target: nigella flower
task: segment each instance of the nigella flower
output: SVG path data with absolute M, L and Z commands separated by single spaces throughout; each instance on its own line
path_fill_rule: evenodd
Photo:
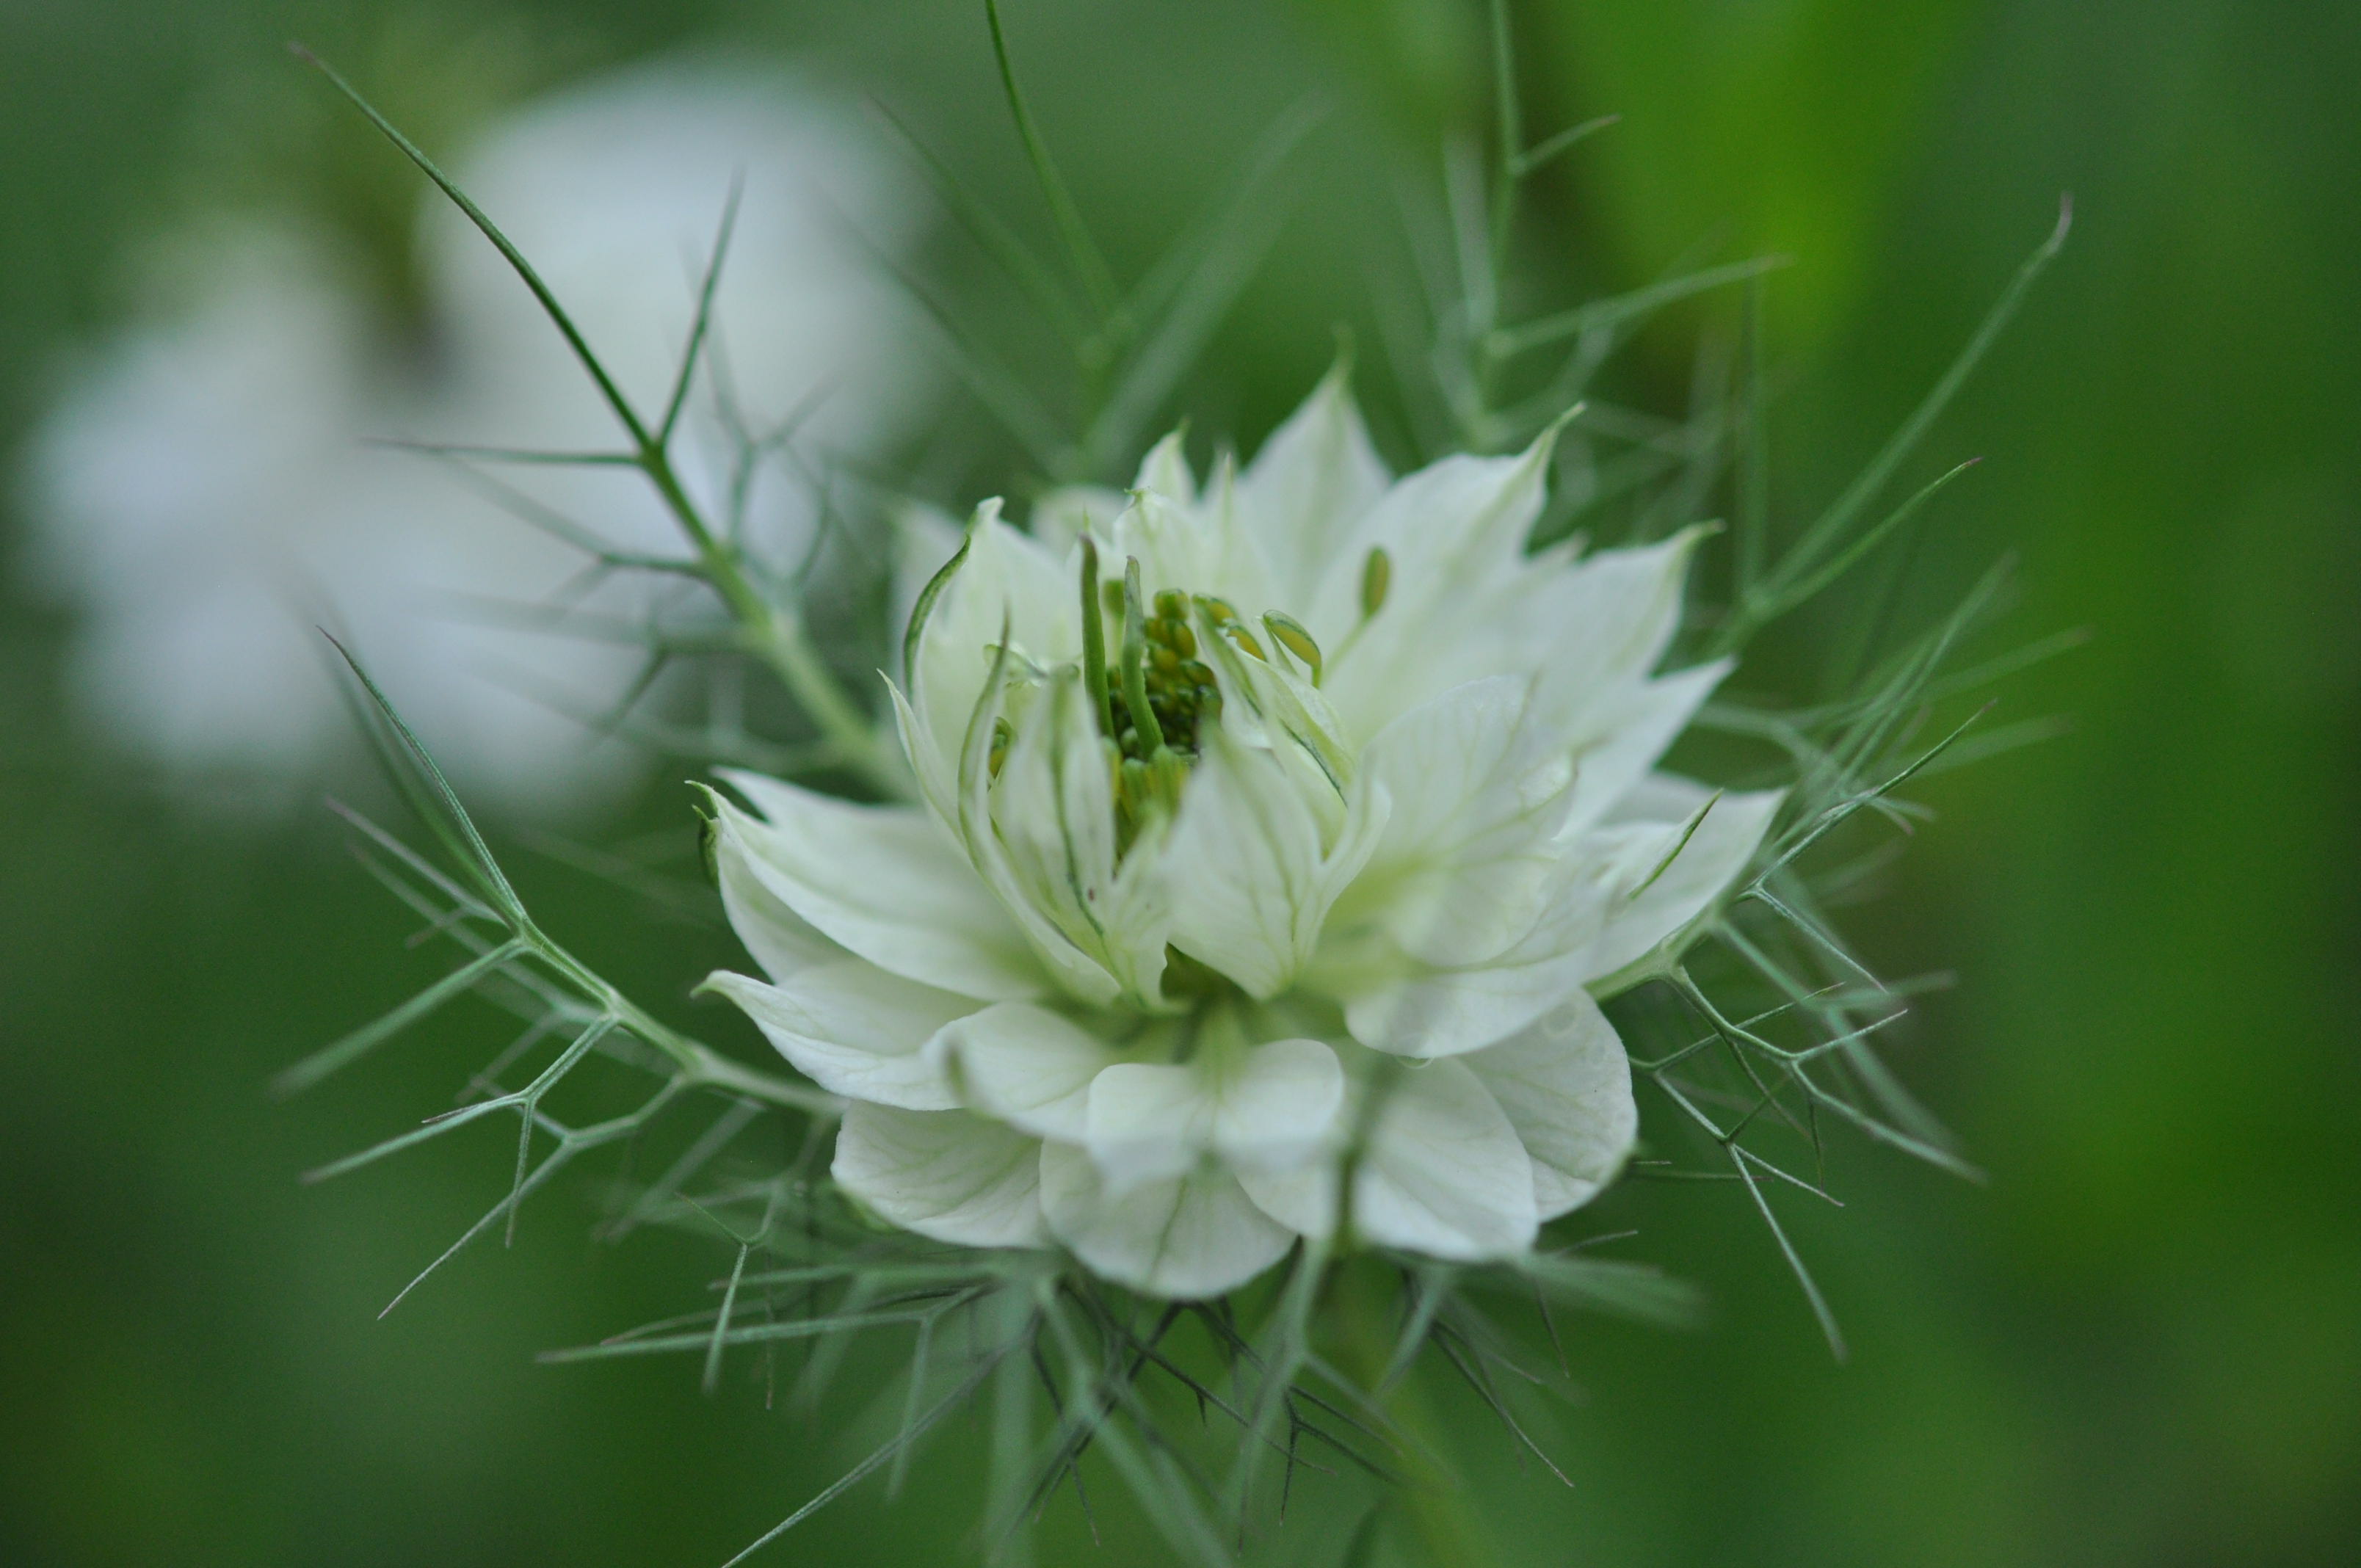
M 916 609 L 896 707 L 919 805 L 856 806 L 762 776 L 729 775 L 758 814 L 719 806 L 718 865 L 732 923 L 771 979 L 713 977 L 796 1067 L 848 1101 L 832 1166 L 839 1185 L 888 1223 L 979 1248 L 1061 1245 L 1099 1276 L 1174 1299 L 1223 1293 L 1278 1262 L 1300 1238 L 1337 1236 L 1457 1261 L 1511 1256 L 1617 1175 L 1636 1130 L 1628 1059 L 1597 1001 L 1663 963 L 1749 862 L 1779 796 L 1718 794 L 1653 766 L 1729 666 L 1656 672 L 1676 626 L 1692 538 L 1581 556 L 1574 543 L 1526 554 L 1548 472 L 1546 439 L 1518 457 L 1456 456 L 1390 479 L 1337 374 L 1237 473 L 1225 464 L 1200 488 L 1174 436 L 1150 454 L 1133 490 L 1052 496 L 1021 533 L 988 501 Z

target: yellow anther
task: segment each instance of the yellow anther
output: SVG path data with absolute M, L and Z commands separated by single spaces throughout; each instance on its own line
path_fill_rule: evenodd
M 1389 555 L 1381 546 L 1371 550 L 1366 559 L 1361 582 L 1361 602 L 1365 618 L 1373 616 L 1381 609 L 1389 589 L 1391 571 Z
M 1301 625 L 1285 615 L 1272 610 L 1262 617 L 1263 624 L 1277 642 L 1306 665 L 1310 671 L 1314 685 L 1318 685 L 1323 666 L 1322 653 L 1316 641 Z

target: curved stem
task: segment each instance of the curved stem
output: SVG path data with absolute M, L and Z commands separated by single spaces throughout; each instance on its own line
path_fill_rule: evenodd
M 677 1065 L 683 1085 L 714 1088 L 825 1118 L 840 1115 L 844 1102 L 838 1096 L 737 1061 L 656 1019 L 545 934 L 527 916 L 514 923 L 515 945 L 528 948 L 575 984 L 603 1011 Z
M 703 575 L 737 620 L 745 650 L 765 661 L 822 733 L 833 751 L 887 795 L 907 794 L 906 783 L 894 755 L 881 745 L 866 716 L 812 647 L 798 616 L 764 596 L 747 576 L 735 543 L 718 535 L 688 496 L 669 457 L 669 444 L 706 326 L 719 260 L 736 211 L 734 195 L 705 286 L 696 330 L 675 391 L 660 422 L 653 426 L 641 416 L 549 286 L 517 246 L 456 183 L 335 70 L 301 45 L 290 45 L 296 57 L 319 71 L 455 204 L 497 250 L 534 298 L 618 422 L 631 445 L 628 461 L 642 470 L 692 543 Z
M 638 464 L 696 550 L 707 579 L 737 620 L 746 651 L 764 660 L 821 732 L 830 750 L 888 795 L 905 794 L 905 780 L 879 740 L 868 717 L 846 691 L 807 637 L 800 617 L 763 595 L 746 575 L 736 550 L 714 532 L 681 484 L 662 439 L 641 432 Z
M 1395 1353 L 1389 1308 L 1398 1293 L 1379 1259 L 1365 1257 L 1339 1266 L 1331 1285 L 1335 1318 L 1342 1327 L 1339 1362 L 1384 1409 L 1401 1445 L 1402 1483 L 1390 1500 L 1405 1545 L 1434 1568 L 1499 1568 L 1502 1559 L 1498 1544 L 1480 1519 L 1465 1483 L 1446 1455 L 1446 1431 L 1412 1372 L 1386 1386 L 1386 1377 Z

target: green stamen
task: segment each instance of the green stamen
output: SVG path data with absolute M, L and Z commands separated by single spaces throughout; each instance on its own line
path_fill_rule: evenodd
M 1147 684 L 1148 647 L 1146 608 L 1142 600 L 1139 564 L 1135 556 L 1126 562 L 1124 584 L 1125 609 L 1122 663 L 1123 691 L 1133 725 L 1138 735 L 1141 750 L 1150 754 L 1164 746 L 1163 732 L 1148 699 Z
M 1272 610 L 1261 618 L 1264 625 L 1277 642 L 1306 665 L 1315 686 L 1319 684 L 1323 667 L 1322 654 L 1317 643 L 1301 625 L 1285 615 Z
M 1365 618 L 1375 616 L 1385 602 L 1389 587 L 1391 572 L 1389 556 L 1382 547 L 1371 549 L 1366 560 L 1361 583 L 1361 602 Z
M 1082 663 L 1085 689 L 1101 731 L 1105 734 L 1113 729 L 1112 697 L 1107 673 L 1098 555 L 1094 543 L 1086 532 L 1082 539 L 1082 564 L 1080 586 L 1082 626 Z

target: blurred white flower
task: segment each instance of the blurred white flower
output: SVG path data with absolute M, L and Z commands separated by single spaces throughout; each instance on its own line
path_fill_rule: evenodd
M 1396 481 L 1381 467 L 1339 376 L 1331 378 L 1242 474 L 1223 466 L 1201 490 L 1174 436 L 1150 455 L 1129 498 L 1082 491 L 1050 499 L 1023 534 L 984 505 L 920 618 L 897 710 L 922 806 L 854 806 L 757 775 L 730 775 L 760 816 L 721 804 L 717 850 L 730 918 L 771 981 L 719 973 L 708 983 L 739 1003 L 794 1065 L 850 1101 L 834 1157 L 838 1181 L 889 1222 L 944 1241 L 981 1246 L 1063 1245 L 1101 1276 L 1170 1298 L 1224 1292 L 1345 1219 L 1361 1240 L 1451 1259 L 1500 1258 L 1531 1246 L 1539 1223 L 1585 1202 L 1618 1172 L 1635 1133 L 1628 1060 L 1596 1002 L 1664 958 L 1752 857 L 1780 796 L 1719 795 L 1653 768 L 1728 663 L 1654 674 L 1677 622 L 1691 538 L 1577 558 L 1571 544 L 1528 557 L 1522 545 L 1543 501 L 1547 442 L 1515 458 L 1453 457 Z
M 379 310 L 332 243 L 295 225 L 250 223 L 175 257 L 187 309 L 129 332 L 98 358 L 35 435 L 26 469 L 36 570 L 82 613 L 70 676 L 85 707 L 132 748 L 186 773 L 300 779 L 350 747 L 354 734 L 311 627 L 339 628 L 465 784 L 511 804 L 559 808 L 607 795 L 640 771 L 631 749 L 599 739 L 529 692 L 566 692 L 582 711 L 611 703 L 642 659 L 640 651 L 486 624 L 456 608 L 453 594 L 534 601 L 583 567 L 583 554 L 523 523 L 436 461 L 367 444 L 381 435 L 564 451 L 620 450 L 614 421 L 524 289 L 489 246 L 436 196 L 421 227 L 424 348 L 390 343 Z M 798 444 L 815 453 L 857 454 L 894 436 L 921 391 L 893 296 L 867 246 L 893 255 L 913 239 L 916 206 L 897 170 L 831 99 L 778 74 L 678 62 L 644 67 L 540 100 L 489 128 L 454 173 L 529 256 L 639 406 L 660 411 L 692 323 L 697 286 L 734 182 L 743 201 L 716 305 L 713 366 L 686 409 L 675 456 L 693 490 L 719 513 L 735 446 L 715 386 L 758 437 L 801 411 Z M 681 553 L 675 532 L 636 472 L 538 467 L 500 469 L 500 478 L 625 550 Z M 819 502 L 808 468 L 774 457 L 748 495 L 750 545 L 769 558 L 793 560 L 812 531 Z M 613 583 L 596 602 L 631 613 L 649 603 L 647 585 Z

